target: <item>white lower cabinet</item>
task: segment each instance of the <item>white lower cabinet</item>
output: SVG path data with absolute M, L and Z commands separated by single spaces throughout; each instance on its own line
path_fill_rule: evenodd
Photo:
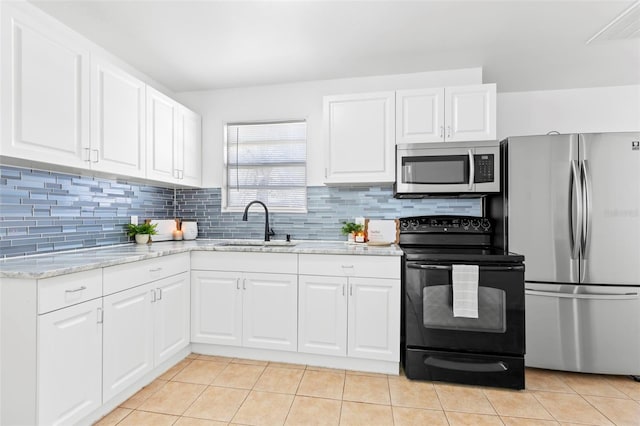
M 53 425 L 74 424 L 102 405 L 102 332 L 102 299 L 100 298 L 38 316 L 37 361 L 37 380 L 38 396 L 37 401 L 38 425 Z
M 246 273 L 222 271 L 192 271 L 192 342 L 207 343 L 293 351 L 297 350 L 297 276 L 290 274 L 274 274 Z
M 153 307 L 152 303 L 154 290 L 151 284 L 147 284 L 117 293 L 104 298 L 104 345 L 103 384 L 104 400 L 107 401 L 134 383 L 140 378 L 153 369 L 153 350 L 154 346 L 153 331 Z
M 192 305 L 191 342 L 204 343 L 290 351 L 297 351 L 297 298 L 298 294 L 297 255 L 293 254 L 259 253 L 244 253 L 240 256 L 233 252 L 192 252 Z
M 190 293 L 189 274 L 186 272 L 110 295 L 104 298 L 104 330 L 103 399 L 107 401 L 136 382 L 158 365 L 189 344 L 189 323 Z
M 400 267 L 399 258 L 390 257 L 313 255 L 300 255 L 300 281 L 298 351 L 306 353 L 343 356 L 386 361 L 399 361 L 400 337 Z M 322 272 L 327 275 L 305 275 Z M 373 278 L 366 275 L 382 276 L 384 278 Z

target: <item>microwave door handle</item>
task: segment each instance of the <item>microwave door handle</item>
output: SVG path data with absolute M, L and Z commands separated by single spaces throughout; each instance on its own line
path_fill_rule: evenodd
M 474 158 L 472 149 L 468 149 L 469 165 L 469 172 L 470 170 L 468 185 L 468 189 L 473 191 L 473 187 L 475 170 Z

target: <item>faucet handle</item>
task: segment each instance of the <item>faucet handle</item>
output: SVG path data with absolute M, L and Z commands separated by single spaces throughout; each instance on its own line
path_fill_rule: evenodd
M 270 236 L 274 236 L 276 235 L 272 228 L 269 228 L 269 232 L 268 235 Z

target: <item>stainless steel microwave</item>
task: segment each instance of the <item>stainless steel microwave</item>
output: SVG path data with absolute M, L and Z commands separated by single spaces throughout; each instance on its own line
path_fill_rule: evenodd
M 396 146 L 396 180 L 394 188 L 394 197 L 399 198 L 420 198 L 426 196 L 442 194 L 461 195 L 477 195 L 500 192 L 500 143 L 496 141 L 480 141 L 476 142 L 459 142 L 400 144 Z

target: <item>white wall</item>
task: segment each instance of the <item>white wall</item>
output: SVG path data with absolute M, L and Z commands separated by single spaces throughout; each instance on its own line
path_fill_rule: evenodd
M 322 185 L 324 178 L 324 159 L 322 121 L 322 96 L 329 95 L 416 88 L 421 88 L 482 83 L 482 68 L 357 78 L 317 81 L 283 85 L 264 86 L 177 94 L 176 99 L 203 115 L 203 187 L 220 187 L 222 180 L 223 130 L 225 122 L 306 118 L 308 125 L 308 186 Z M 562 133 L 620 131 L 640 131 L 640 85 L 542 91 L 498 93 L 497 102 L 497 132 L 499 140 L 510 136 L 545 134 L 554 130 Z
M 327 80 L 283 85 L 263 86 L 212 91 L 180 93 L 175 96 L 178 100 L 203 116 L 203 187 L 220 187 L 222 182 L 223 129 L 226 122 L 286 119 L 299 119 L 303 118 L 307 120 L 307 156 L 308 160 L 307 181 L 309 186 L 323 185 L 324 179 L 324 160 L 322 122 L 322 97 L 328 95 L 416 88 L 436 87 L 482 83 L 482 68 L 476 68 L 458 70 L 416 73 L 358 78 Z
M 576 89 L 503 93 L 497 93 L 497 132 L 499 139 L 510 136 L 543 135 L 553 130 L 561 133 L 625 131 L 640 131 L 640 85 Z

